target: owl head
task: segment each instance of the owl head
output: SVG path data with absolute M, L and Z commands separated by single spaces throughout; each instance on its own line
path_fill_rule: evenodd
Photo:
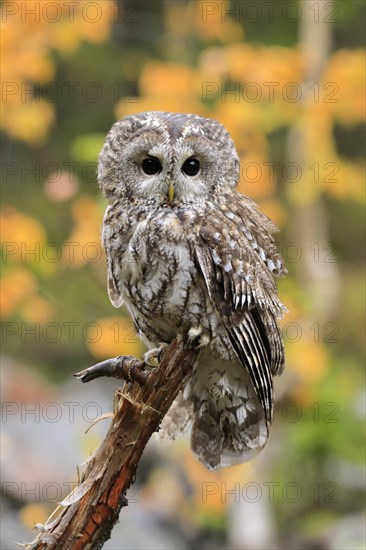
M 204 200 L 225 186 L 236 186 L 239 176 L 239 159 L 230 135 L 219 122 L 201 117 L 197 115 L 151 111 L 125 117 L 114 124 L 107 137 L 99 157 L 98 180 L 101 189 L 109 201 L 122 200 L 142 201 L 147 200 L 159 203 L 175 204 L 181 202 Z

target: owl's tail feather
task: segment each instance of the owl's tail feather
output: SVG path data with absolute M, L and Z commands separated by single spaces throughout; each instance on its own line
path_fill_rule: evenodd
M 204 411 L 200 410 L 196 411 L 191 436 L 191 448 L 201 462 L 209 469 L 214 469 L 242 463 L 251 459 L 262 449 L 266 442 L 268 433 L 264 416 L 259 419 L 253 407 L 245 408 L 238 412 L 234 407 L 222 409 L 214 401 L 206 402 Z
M 160 439 L 174 439 L 192 426 L 191 437 L 191 448 L 198 458 L 207 468 L 212 470 L 221 467 L 225 467 L 245 462 L 253 458 L 265 445 L 268 435 L 264 411 L 257 396 L 248 376 L 240 364 L 237 371 L 233 365 L 234 372 L 227 366 L 224 374 L 212 364 L 200 368 L 187 385 L 184 390 L 180 392 L 161 424 L 159 433 Z
M 183 398 L 183 392 L 181 391 L 174 401 L 168 412 L 162 421 L 158 434 L 159 440 L 166 441 L 173 440 L 177 437 L 185 433 L 192 424 L 194 419 L 193 404 Z

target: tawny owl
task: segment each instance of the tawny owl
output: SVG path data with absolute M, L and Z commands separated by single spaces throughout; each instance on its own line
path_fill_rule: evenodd
M 153 348 L 169 342 L 180 333 L 184 333 L 189 343 L 200 348 L 197 366 L 164 421 L 162 428 L 173 437 L 191 421 L 191 447 L 198 458 L 210 469 L 246 461 L 265 445 L 273 413 L 273 375 L 280 374 L 284 364 L 283 344 L 276 319 L 286 310 L 278 298 L 273 275 L 282 276 L 287 272 L 271 234 L 276 230 L 275 224 L 259 211 L 254 202 L 235 189 L 239 178 L 239 159 L 231 138 L 221 123 L 195 115 L 160 112 L 145 112 L 123 118 L 112 126 L 99 157 L 98 182 L 109 203 L 104 217 L 102 237 L 107 256 L 109 297 L 115 307 L 126 306 L 147 346 Z

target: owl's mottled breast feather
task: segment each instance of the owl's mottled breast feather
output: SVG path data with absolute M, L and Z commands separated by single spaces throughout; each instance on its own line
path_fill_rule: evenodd
M 124 302 L 139 326 L 153 318 L 155 324 L 165 326 L 160 335 L 157 326 L 156 337 L 162 340 L 173 336 L 178 324 L 203 322 L 215 304 L 220 321 L 241 324 L 242 311 L 258 306 L 267 320 L 270 339 L 273 333 L 277 335 L 275 317 L 281 315 L 284 309 L 277 297 L 273 274 L 280 275 L 285 273 L 283 261 L 277 250 L 271 233 L 276 230 L 274 224 L 257 210 L 253 201 L 235 191 L 220 194 L 213 201 L 180 203 L 170 206 L 157 204 L 148 206 L 135 203 L 122 204 L 118 202 L 107 209 L 103 226 L 103 240 L 107 255 L 109 272 L 109 289 L 112 300 L 117 306 Z M 283 361 L 277 357 L 275 371 L 279 369 Z M 173 330 L 167 335 L 166 324 Z M 279 352 L 280 348 L 276 338 L 275 343 Z M 209 326 L 210 332 L 215 327 Z

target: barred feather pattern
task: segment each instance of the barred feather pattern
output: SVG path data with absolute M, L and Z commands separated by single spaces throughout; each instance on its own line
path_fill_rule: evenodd
M 117 308 L 124 304 L 134 321 L 137 330 L 149 348 L 168 343 L 180 333 L 201 350 L 191 377 L 162 423 L 161 431 L 173 438 L 191 425 L 191 446 L 198 458 L 210 469 L 242 462 L 251 458 L 265 445 L 273 415 L 273 375 L 281 374 L 284 364 L 284 349 L 277 320 L 286 310 L 278 298 L 274 277 L 287 274 L 273 237 L 276 228 L 272 221 L 260 212 L 253 201 L 236 190 L 239 167 L 236 151 L 228 132 L 216 121 L 186 114 L 148 112 L 127 117 L 116 123 L 108 135 L 99 160 L 99 184 L 109 202 L 103 222 L 102 237 L 108 264 L 108 290 L 111 301 Z M 157 158 L 161 165 L 160 174 L 146 175 L 141 169 L 142 158 Z M 192 157 L 199 160 L 200 172 L 192 176 L 183 173 L 183 163 Z M 174 199 L 169 194 L 169 187 L 174 184 Z

